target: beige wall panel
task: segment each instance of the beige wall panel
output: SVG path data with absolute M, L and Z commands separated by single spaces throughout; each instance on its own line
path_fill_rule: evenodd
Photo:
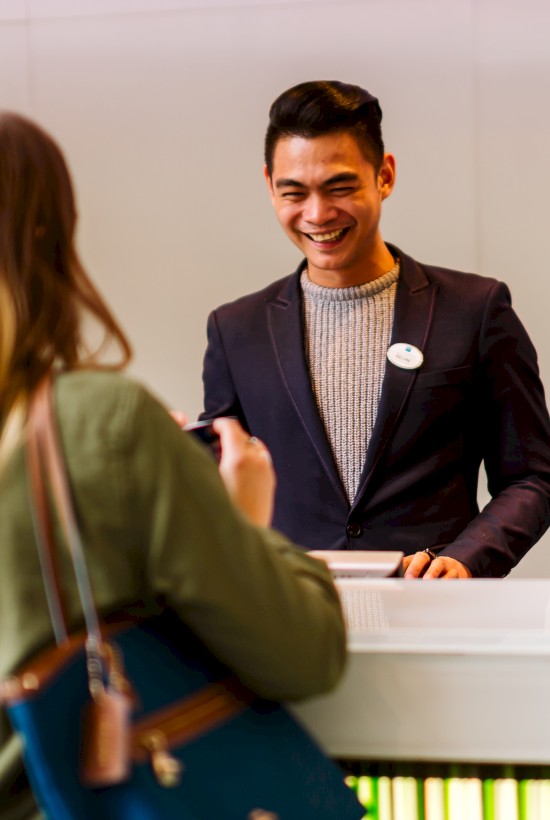
M 27 31 L 25 23 L 22 17 L 17 17 L 19 3 L 12 2 L 0 6 L 0 109 L 11 110 L 27 113 L 29 104 L 29 98 L 27 50 Z M 11 10 L 12 16 L 8 18 L 7 15 Z
M 157 14 L 169 11 L 241 8 L 247 6 L 253 6 L 257 7 L 287 4 L 290 0 L 27 0 L 28 16 L 34 19 L 40 19 L 56 17 L 86 17 L 109 16 L 124 14 L 148 13 Z M 296 5 L 304 5 L 310 3 L 318 4 L 320 0 L 295 0 Z M 0 0 L 0 2 L 11 4 L 17 0 Z M 333 0 L 325 0 L 326 4 Z
M 0 24 L 6 21 L 23 20 L 26 18 L 26 4 L 25 0 L 0 0 Z

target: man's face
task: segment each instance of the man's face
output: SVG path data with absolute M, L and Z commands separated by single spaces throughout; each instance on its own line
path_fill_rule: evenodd
M 317 284 L 342 287 L 365 282 L 375 278 L 391 268 L 391 257 L 378 230 L 382 201 L 391 193 L 395 176 L 394 159 L 390 154 L 385 155 L 380 171 L 365 157 L 354 136 L 347 131 L 312 138 L 292 137 L 280 139 L 275 147 L 272 176 L 264 171 L 278 219 L 290 239 L 307 256 L 309 277 Z

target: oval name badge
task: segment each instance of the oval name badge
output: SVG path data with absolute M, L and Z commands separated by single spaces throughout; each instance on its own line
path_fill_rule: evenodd
M 388 348 L 387 357 L 390 362 L 398 367 L 405 369 L 417 369 L 422 365 L 424 358 L 422 352 L 416 347 L 407 343 L 395 343 Z

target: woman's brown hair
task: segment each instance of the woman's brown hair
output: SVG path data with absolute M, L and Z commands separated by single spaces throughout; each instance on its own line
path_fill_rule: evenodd
M 96 367 L 123 368 L 131 358 L 131 348 L 125 335 L 83 268 L 75 248 L 76 208 L 71 178 L 62 152 L 47 133 L 30 120 L 15 113 L 0 113 L 0 431 L 0 457 L 9 416 L 24 403 L 43 375 L 54 366 L 66 368 Z M 90 350 L 83 332 L 83 318 L 90 315 L 102 330 L 102 340 L 95 350 Z M 114 364 L 101 364 L 101 357 L 105 347 L 113 341 L 119 346 L 122 357 Z

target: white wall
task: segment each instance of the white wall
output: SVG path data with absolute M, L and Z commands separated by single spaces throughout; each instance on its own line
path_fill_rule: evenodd
M 207 312 L 215 306 L 292 271 L 299 257 L 275 223 L 262 181 L 262 144 L 269 104 L 286 87 L 310 79 L 339 79 L 365 86 L 382 100 L 386 146 L 398 156 L 398 185 L 384 212 L 384 236 L 423 261 L 473 270 L 503 279 L 511 286 L 516 307 L 539 350 L 543 379 L 550 384 L 550 328 L 546 317 L 550 291 L 545 242 L 550 184 L 550 49 L 550 4 L 532 0 L 238 0 L 0 0 L 0 107 L 20 110 L 41 122 L 63 145 L 76 181 L 81 216 L 79 242 L 85 262 L 132 338 L 136 353 L 133 371 L 167 401 L 194 416 L 202 406 L 200 377 Z M 521 564 L 515 575 L 550 575 L 550 538 L 544 539 Z

